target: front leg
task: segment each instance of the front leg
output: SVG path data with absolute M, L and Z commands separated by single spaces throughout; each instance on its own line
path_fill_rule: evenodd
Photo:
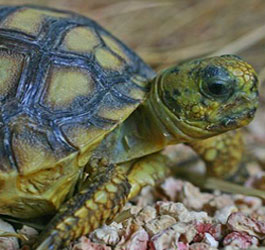
M 265 192 L 261 190 L 255 189 L 232 183 L 220 179 L 223 179 L 234 180 L 235 175 L 239 172 L 237 171 L 240 170 L 239 175 L 242 173 L 242 167 L 244 167 L 244 163 L 242 159 L 244 155 L 244 145 L 241 130 L 235 130 L 208 139 L 190 143 L 189 144 L 199 155 L 206 164 L 207 172 L 207 177 L 203 178 L 194 174 L 193 178 L 187 178 L 190 180 L 201 188 L 216 190 L 217 189 L 221 191 L 226 192 L 238 194 L 242 194 L 248 196 L 256 196 L 265 199 Z
M 138 195 L 142 188 L 146 186 L 156 186 L 164 181 L 166 177 L 168 177 L 172 172 L 170 161 L 168 157 L 160 153 L 156 153 L 142 158 L 133 163 L 128 171 L 128 180 L 131 186 L 131 189 L 129 194 L 128 199 L 131 199 Z
M 235 174 L 239 167 L 241 162 L 244 150 L 244 144 L 241 131 L 239 130 L 235 130 L 207 139 L 188 143 L 194 150 L 202 159 L 206 165 L 207 175 L 216 177 L 221 178 L 226 178 L 230 177 Z
M 99 164 L 98 166 L 94 166 L 90 177 L 84 184 L 80 192 L 74 196 L 64 204 L 62 206 L 55 217 L 51 221 L 40 237 L 40 244 L 37 248 L 37 250 L 55 250 L 67 245 L 73 240 L 92 231 L 102 225 L 107 221 L 111 221 L 124 205 L 130 190 L 130 185 L 125 174 L 118 166 Z
M 154 154 L 121 166 L 101 164 L 89 166 L 88 171 L 90 171 L 90 178 L 84 182 L 80 189 L 81 191 L 64 204 L 60 209 L 55 217 L 51 221 L 46 229 L 41 235 L 40 240 L 41 243 L 36 250 L 54 250 L 59 249 L 63 246 L 68 245 L 73 240 L 92 231 L 105 223 L 110 223 L 122 208 L 126 201 L 136 196 L 143 187 L 147 185 L 153 186 L 163 181 L 169 173 L 169 170 L 166 157 L 159 154 Z

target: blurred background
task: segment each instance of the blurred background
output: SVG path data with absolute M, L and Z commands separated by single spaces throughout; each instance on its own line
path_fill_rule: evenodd
M 265 170 L 265 90 L 264 86 L 265 78 L 265 0 L 259 0 L 191 0 L 73 0 L 0 0 L 0 4 L 33 4 L 74 11 L 93 19 L 102 25 L 134 50 L 149 64 L 156 70 L 161 69 L 189 58 L 228 53 L 238 54 L 254 66 L 259 75 L 260 81 L 260 107 L 254 122 L 246 130 L 247 152 L 258 159 L 258 164 Z
M 29 0 L 0 0 L 0 4 L 31 4 L 42 5 L 62 9 L 74 11 L 94 19 L 135 50 L 150 64 L 158 70 L 166 66 L 188 58 L 215 53 L 236 53 L 250 61 L 264 78 L 265 72 L 262 73 L 265 62 L 264 54 L 265 50 L 265 0 L 214 0 L 140 0 L 138 1 L 132 0 Z

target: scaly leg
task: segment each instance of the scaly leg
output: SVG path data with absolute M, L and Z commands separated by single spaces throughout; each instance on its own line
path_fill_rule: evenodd
M 107 221 L 111 221 L 124 205 L 130 190 L 130 185 L 128 182 L 127 178 L 118 166 L 110 165 L 106 166 L 98 164 L 100 165 L 94 167 L 90 177 L 84 185 L 80 192 L 75 195 L 64 204 L 62 206 L 55 217 L 51 221 L 40 237 L 41 244 L 37 247 L 37 250 L 55 250 L 59 249 L 63 246 L 68 245 L 73 240 L 96 229 Z
M 94 167 L 88 168 L 91 172 L 91 177 L 81 186 L 81 191 L 64 204 L 49 224 L 45 231 L 41 235 L 41 243 L 36 250 L 54 250 L 70 243 L 70 241 L 79 237 L 92 231 L 106 222 L 111 222 L 122 208 L 127 200 L 132 198 L 138 194 L 142 187 L 149 185 L 153 186 L 163 180 L 169 173 L 166 162 L 166 157 L 159 154 L 155 154 L 144 158 L 130 164 L 118 166 L 108 166 L 100 164 Z
M 143 158 L 134 163 L 130 170 L 128 174 L 128 179 L 131 186 L 131 189 L 129 194 L 128 199 L 131 199 L 138 195 L 142 188 L 146 186 L 155 186 L 162 182 L 166 177 L 170 175 L 171 171 L 170 168 L 169 159 L 165 156 L 159 153 L 157 153 Z
M 211 189 L 219 189 L 220 191 L 234 193 L 240 193 L 244 195 L 252 196 L 256 196 L 261 198 L 265 201 L 265 192 L 257 189 L 245 187 L 241 185 L 230 183 L 226 181 L 220 180 L 220 178 L 229 180 L 237 175 L 239 168 L 244 168 L 243 154 L 244 156 L 244 144 L 240 130 L 235 130 L 205 140 L 194 142 L 188 144 L 195 150 L 206 164 L 207 172 L 207 177 L 203 178 L 194 174 L 193 178 L 187 178 L 191 181 L 202 188 Z M 218 179 L 214 178 L 217 177 Z
M 232 176 L 238 169 L 243 155 L 244 149 L 244 145 L 241 132 L 239 130 L 235 130 L 205 140 L 195 141 L 191 143 L 188 143 L 198 154 L 206 164 L 207 171 L 207 175 L 216 177 L 221 178 L 227 178 Z

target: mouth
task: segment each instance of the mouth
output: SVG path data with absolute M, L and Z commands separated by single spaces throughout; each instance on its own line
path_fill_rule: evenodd
M 248 125 L 253 119 L 255 115 L 257 108 L 255 107 L 253 108 L 242 112 L 230 114 L 223 118 L 221 122 L 216 124 L 210 125 L 207 126 L 207 130 L 211 131 L 226 132 L 226 131 L 235 129 Z

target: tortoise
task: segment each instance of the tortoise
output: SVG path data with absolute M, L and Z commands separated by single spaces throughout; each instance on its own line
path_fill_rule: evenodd
M 24 5 L 22 6 L 0 6 L 0 99 L 1 103 L 0 138 L 0 214 L 21 219 L 37 218 L 49 214 L 54 216 L 41 234 L 38 249 L 59 249 L 73 240 L 114 219 L 127 201 L 137 195 L 143 186 L 148 184 L 153 185 L 168 176 L 168 159 L 160 152 L 168 145 L 182 143 L 189 145 L 200 155 L 207 165 L 207 173 L 224 178 L 234 173 L 242 154 L 242 141 L 240 133 L 234 130 L 246 125 L 253 119 L 258 103 L 258 76 L 250 65 L 234 54 L 192 60 L 175 65 L 157 74 L 134 52 L 94 21 L 83 16 L 70 12 L 35 6 Z

